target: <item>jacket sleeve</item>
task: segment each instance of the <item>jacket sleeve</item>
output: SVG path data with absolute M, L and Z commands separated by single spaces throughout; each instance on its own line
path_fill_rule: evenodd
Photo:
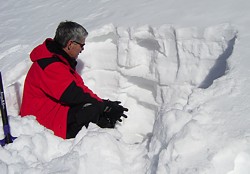
M 101 102 L 103 101 L 96 97 L 94 97 L 95 95 L 92 91 L 87 88 L 86 89 L 88 90 L 84 91 L 81 87 L 77 86 L 75 81 L 72 81 L 63 93 L 61 97 L 60 96 L 60 101 L 68 105 L 76 105 L 82 103 L 92 103 Z
M 44 77 L 41 79 L 42 83 L 42 87 L 44 91 L 48 96 L 53 98 L 66 105 L 76 105 L 82 103 L 89 103 L 102 102 L 102 100 L 87 87 L 85 86 L 83 82 L 82 82 L 81 86 L 78 86 L 75 80 L 76 77 L 70 72 L 68 67 L 62 63 L 60 62 L 54 62 L 44 69 Z

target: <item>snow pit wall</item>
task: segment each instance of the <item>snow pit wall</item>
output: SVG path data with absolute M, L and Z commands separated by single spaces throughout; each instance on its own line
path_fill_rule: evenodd
M 228 69 L 227 60 L 232 53 L 236 38 L 237 32 L 230 24 L 223 24 L 206 28 L 174 28 L 173 26 L 165 25 L 158 27 L 144 26 L 136 28 L 132 27 L 126 28 L 116 27 L 111 24 L 91 32 L 88 38 L 85 50 L 81 56 L 83 61 L 84 66 L 83 70 L 79 69 L 88 85 L 98 94 L 105 98 L 117 99 L 123 101 L 125 105 L 130 109 L 128 114 L 131 118 L 126 119 L 122 126 L 118 126 L 119 130 L 125 133 L 125 129 L 129 129 L 130 135 L 125 136 L 126 141 L 130 142 L 141 141 L 149 134 L 157 135 L 154 124 L 158 130 L 158 126 L 159 119 L 166 117 L 160 114 L 173 109 L 182 109 L 187 102 L 188 97 L 191 93 L 193 88 L 207 88 L 212 84 L 214 80 L 224 75 Z M 167 139 L 163 138 L 164 142 Z

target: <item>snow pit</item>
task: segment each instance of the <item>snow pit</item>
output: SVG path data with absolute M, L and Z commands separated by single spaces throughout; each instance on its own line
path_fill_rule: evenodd
M 16 65 L 16 72 L 14 73 L 6 67 L 5 77 L 6 94 L 12 134 L 18 138 L 12 143 L 0 149 L 0 165 L 4 173 L 90 173 L 197 173 L 212 169 L 208 163 L 213 162 L 216 166 L 220 148 L 212 142 L 222 134 L 214 132 L 209 135 L 215 124 L 219 124 L 210 114 L 214 107 L 208 101 L 224 95 L 228 95 L 232 91 L 229 89 L 219 93 L 226 83 L 233 83 L 226 80 L 224 85 L 215 83 L 218 78 L 222 79 L 230 69 L 227 61 L 233 53 L 237 32 L 230 24 L 223 24 L 206 28 L 176 28 L 170 25 L 164 25 L 157 27 L 147 25 L 139 27 L 117 27 L 111 24 L 98 29 L 91 31 L 86 43 L 85 49 L 78 59 L 78 69 L 87 85 L 102 98 L 108 98 L 112 100 L 119 100 L 129 109 L 128 117 L 113 130 L 99 128 L 92 124 L 89 129 L 83 128 L 75 139 L 65 140 L 54 136 L 51 131 L 38 124 L 33 116 L 20 118 L 18 114 L 24 79 L 30 64 L 28 58 Z M 236 151 L 228 156 L 235 159 L 236 168 L 226 171 L 240 171 L 239 167 L 244 163 L 244 159 L 249 159 L 249 154 Z M 1 60 L 5 57 L 11 56 L 12 52 L 21 52 L 31 46 L 18 46 L 1 54 Z

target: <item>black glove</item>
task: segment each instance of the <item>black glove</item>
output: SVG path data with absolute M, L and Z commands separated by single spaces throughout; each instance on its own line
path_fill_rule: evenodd
M 102 128 L 114 128 L 115 126 L 115 122 L 113 122 L 103 114 L 101 116 L 100 114 L 99 121 L 97 123 L 98 126 Z
M 104 117 L 108 118 L 112 123 L 116 123 L 117 120 L 121 122 L 122 121 L 121 117 L 128 118 L 126 117 L 128 116 L 123 113 L 128 111 L 128 109 L 123 107 L 120 103 L 121 103 L 120 101 L 116 101 L 104 100 L 105 108 L 104 106 L 104 111 L 103 113 Z

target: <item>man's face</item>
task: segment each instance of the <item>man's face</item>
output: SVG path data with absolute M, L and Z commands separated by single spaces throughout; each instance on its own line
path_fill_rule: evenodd
M 84 38 L 79 41 L 74 41 L 70 40 L 69 47 L 70 49 L 66 52 L 68 53 L 70 57 L 77 59 L 79 54 L 84 50 L 85 40 L 85 38 Z

